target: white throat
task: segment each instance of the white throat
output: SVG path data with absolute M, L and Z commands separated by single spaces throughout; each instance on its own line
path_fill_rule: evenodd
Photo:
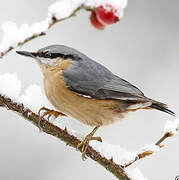
M 37 57 L 36 60 L 40 66 L 42 68 L 51 67 L 49 66 L 54 66 L 60 63 L 63 59 L 61 58 L 60 57 L 51 59 L 52 58 L 47 58 Z

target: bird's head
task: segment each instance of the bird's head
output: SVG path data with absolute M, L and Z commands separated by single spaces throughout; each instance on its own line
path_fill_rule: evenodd
M 77 61 L 84 58 L 82 58 L 83 54 L 82 54 L 76 50 L 72 48 L 66 46 L 60 45 L 53 45 L 40 49 L 36 52 L 20 51 L 15 51 L 19 54 L 25 56 L 30 57 L 34 59 L 39 63 L 41 67 L 47 67 L 56 65 L 60 63 L 61 61 L 69 59 L 73 61 Z

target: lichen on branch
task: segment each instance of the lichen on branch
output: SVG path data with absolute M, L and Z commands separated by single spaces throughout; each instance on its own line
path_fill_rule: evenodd
M 104 157 L 98 152 L 94 150 L 91 146 L 89 146 L 85 155 L 98 163 L 104 167 L 120 180 L 128 180 L 130 179 L 127 175 L 122 167 L 111 160 L 109 160 Z M 66 128 L 62 129 L 61 128 L 54 125 L 45 119 L 43 118 L 40 122 L 40 124 L 42 131 L 55 137 L 58 138 L 63 141 L 68 145 L 72 147 L 77 148 L 77 145 L 82 141 L 78 139 L 78 138 L 71 134 L 70 134 Z M 39 121 L 40 117 L 29 109 L 23 106 L 25 105 L 14 102 L 9 98 L 2 95 L 0 95 L 0 107 L 4 107 L 9 110 L 16 112 L 19 115 L 23 117 L 34 124 L 38 129 Z

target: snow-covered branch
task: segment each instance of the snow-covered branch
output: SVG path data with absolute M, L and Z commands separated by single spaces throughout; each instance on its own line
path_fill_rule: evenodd
M 55 24 L 60 21 L 62 21 L 71 17 L 75 15 L 78 10 L 83 9 L 87 10 L 91 10 L 91 11 L 101 5 L 109 5 L 113 7 L 115 7 L 115 16 L 121 19 L 123 15 L 123 10 L 127 5 L 127 0 L 96 0 L 98 1 L 92 0 L 61 0 L 49 6 L 48 11 L 48 15 L 46 19 L 39 22 L 37 22 L 31 25 L 31 26 L 27 24 L 23 24 L 18 28 L 15 22 L 6 22 L 2 25 L 2 29 L 4 34 L 2 41 L 0 44 L 0 57 L 2 57 L 8 53 L 10 51 L 18 46 L 20 46 L 27 42 L 40 36 L 41 36 L 45 35 L 48 30 L 49 29 Z M 108 8 L 110 7 L 105 7 Z
M 40 122 L 41 127 L 43 131 L 44 132 L 58 138 L 66 143 L 66 144 L 75 148 L 77 148 L 77 145 L 82 141 L 77 138 L 77 137 L 73 135 L 75 133 L 69 131 L 65 128 L 63 129 L 59 127 L 54 125 L 45 119 L 42 119 Z M 121 166 L 115 163 L 111 160 L 106 158 L 103 156 L 93 148 L 89 145 L 86 155 L 104 167 L 119 179 L 122 180 L 128 180 L 130 179 Z M 29 109 L 23 106 L 25 105 L 18 103 L 17 103 L 13 101 L 9 98 L 2 95 L 0 95 L 0 106 L 3 107 L 7 108 L 9 110 L 16 112 L 21 116 L 33 123 L 37 128 L 40 117 Z
M 12 111 L 16 112 L 23 117 L 28 120 L 32 122 L 35 126 L 39 127 L 38 123 L 40 118 L 37 114 L 39 109 L 43 106 L 49 108 L 53 108 L 48 101 L 41 89 L 38 85 L 31 85 L 22 93 L 21 86 L 21 82 L 18 78 L 17 73 L 7 73 L 5 74 L 0 74 L 0 106 Z M 129 152 L 122 148 L 118 145 L 112 145 L 106 142 L 102 142 L 91 141 L 86 155 L 96 161 L 103 166 L 112 173 L 119 179 L 129 179 L 129 175 L 133 180 L 137 180 L 136 175 L 137 173 L 137 177 L 142 177 L 142 175 L 138 169 L 127 169 L 129 168 L 124 169 L 120 164 L 124 164 L 134 159 L 137 152 Z M 43 118 L 41 122 L 41 126 L 43 131 L 54 136 L 56 136 L 66 143 L 76 148 L 76 146 L 80 141 L 84 139 L 83 135 L 69 128 L 64 126 L 61 117 L 60 121 L 57 119 L 51 123 Z
M 167 138 L 173 136 L 177 132 L 179 125 L 179 119 L 175 119 L 177 120 L 167 122 L 164 128 L 164 135 L 155 143 L 146 146 L 135 152 L 130 152 L 123 148 L 118 145 L 112 145 L 106 142 L 91 141 L 86 155 L 96 161 L 120 179 L 124 179 L 127 177 L 136 180 L 140 179 L 139 177 L 143 177 L 138 168 L 132 169 L 128 167 L 138 160 L 155 153 L 158 152 L 163 145 L 161 143 Z M 50 108 L 51 107 L 46 97 L 42 92 L 41 88 L 37 85 L 31 85 L 22 95 L 21 88 L 21 83 L 15 73 L 13 74 L 5 73 L 7 74 L 0 75 L 0 106 L 16 112 L 20 115 L 29 120 L 36 126 L 39 127 L 38 124 L 40 118 L 37 114 L 38 110 L 43 106 Z M 42 119 L 41 124 L 42 130 L 47 133 L 57 137 L 68 144 L 76 148 L 77 144 L 84 139 L 84 136 L 68 128 L 64 127 L 62 122 L 57 120 L 51 123 L 45 119 Z M 9 87 L 11 87 L 13 82 L 13 89 Z M 39 101 L 35 101 L 36 98 Z M 142 179 L 146 178 L 141 178 Z
M 45 20 L 32 24 L 31 26 L 27 24 L 22 24 L 19 29 L 16 24 L 17 23 L 11 22 L 6 22 L 2 25 L 2 29 L 4 34 L 2 41 L 0 45 L 0 57 L 2 57 L 8 53 L 10 51 L 18 46 L 20 46 L 31 40 L 41 36 L 45 35 L 48 29 L 49 29 L 55 24 L 60 21 L 62 21 L 75 15 L 76 12 L 81 9 L 84 8 L 80 2 L 75 4 L 69 8 L 67 12 L 65 8 L 67 8 L 68 4 L 67 2 L 65 7 L 65 1 L 59 1 L 58 3 L 52 4 L 49 8 L 48 12 L 48 16 Z
M 164 128 L 164 135 L 154 144 L 149 145 L 145 147 L 138 153 L 136 155 L 134 159 L 123 165 L 124 169 L 125 168 L 131 165 L 138 160 L 144 158 L 153 154 L 159 151 L 164 145 L 162 144 L 161 143 L 165 141 L 168 138 L 174 136 L 177 132 L 179 128 L 179 119 L 176 119 L 172 121 L 167 121 Z

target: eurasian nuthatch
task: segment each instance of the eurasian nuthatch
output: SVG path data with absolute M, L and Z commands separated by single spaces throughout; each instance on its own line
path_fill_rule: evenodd
M 166 104 L 153 100 L 144 96 L 144 94 L 136 87 L 125 80 L 115 75 L 104 66 L 96 62 L 80 52 L 72 48 L 61 45 L 52 45 L 41 49 L 36 52 L 17 51 L 18 54 L 34 58 L 40 66 L 44 77 L 44 85 L 46 96 L 53 105 L 59 112 L 45 108 L 41 108 L 46 111 L 44 115 L 55 115 L 55 117 L 62 115 L 70 116 L 88 125 L 96 127 L 78 146 L 78 148 L 82 147 L 82 156 L 84 157 L 86 151 L 90 140 L 96 140 L 101 141 L 101 137 L 93 137 L 94 134 L 99 127 L 111 124 L 125 117 L 128 112 L 135 111 L 141 109 L 155 109 L 174 115 L 174 112 L 168 109 Z

